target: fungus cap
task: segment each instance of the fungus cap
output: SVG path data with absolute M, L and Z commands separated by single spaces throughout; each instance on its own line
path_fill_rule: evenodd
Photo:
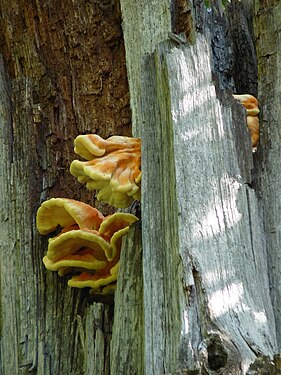
M 99 157 L 107 153 L 118 150 L 123 150 L 124 148 L 131 149 L 138 147 L 139 139 L 123 136 L 112 136 L 105 140 L 101 137 L 95 134 L 89 134 L 85 135 L 80 135 L 75 138 L 74 143 L 74 149 L 75 153 L 87 160 L 91 160 L 95 157 Z
M 116 283 L 119 265 L 119 262 L 118 262 L 111 266 L 110 266 L 103 270 L 98 271 L 95 275 L 90 274 L 86 272 L 84 272 L 79 275 L 74 276 L 68 281 L 68 285 L 72 287 L 80 288 L 89 287 L 92 289 L 92 293 L 100 293 L 104 287 L 113 284 L 111 283 Z M 105 294 L 104 292 L 100 294 Z M 112 289 L 110 288 L 108 291 Z
M 44 265 L 48 270 L 57 271 L 61 277 L 69 273 L 79 274 L 72 277 L 69 281 L 69 286 L 81 288 L 86 287 L 92 288 L 93 293 L 104 294 L 112 293 L 115 287 L 117 276 L 118 265 L 122 243 L 122 237 L 128 232 L 129 228 L 134 222 L 138 220 L 134 215 L 119 212 L 105 217 L 97 210 L 88 205 L 72 200 L 62 198 L 58 198 L 44 202 L 38 211 L 37 218 L 37 225 L 40 226 L 40 231 L 47 233 L 55 229 L 57 225 L 62 226 L 61 232 L 54 237 L 49 239 L 47 253 L 43 260 Z M 93 227 L 97 229 L 89 229 Z
M 37 212 L 36 222 L 38 230 L 41 234 L 47 234 L 55 230 L 58 226 L 65 227 L 70 227 L 76 224 L 81 228 L 98 229 L 104 217 L 98 210 L 85 203 L 66 198 L 52 198 L 42 203 Z
M 87 135 L 81 135 L 76 138 L 74 142 L 75 147 L 74 151 L 88 161 L 84 161 L 74 160 L 71 164 L 70 171 L 73 176 L 77 177 L 79 182 L 85 183 L 87 188 L 91 190 L 98 190 L 97 199 L 105 202 L 119 208 L 124 208 L 129 206 L 135 199 L 140 199 L 140 194 L 141 172 L 140 168 L 141 160 L 141 143 L 139 138 L 135 138 L 119 136 L 113 136 L 104 141 L 99 135 L 89 134 Z
M 46 255 L 51 261 L 56 261 L 67 255 L 75 254 L 81 250 L 86 248 L 91 250 L 95 255 L 97 259 L 102 260 L 106 260 L 108 254 L 109 257 L 112 252 L 110 243 L 103 238 L 99 233 L 100 232 L 85 229 L 81 230 L 76 230 L 68 231 L 59 235 L 54 238 L 49 240 L 48 250 Z
M 232 96 L 238 100 L 239 100 L 246 110 L 247 120 L 247 124 L 250 134 L 253 150 L 258 145 L 259 139 L 259 120 L 257 116 L 259 113 L 258 103 L 257 99 L 253 96 L 248 94 L 244 94 L 238 95 L 236 94 Z
M 260 111 L 258 107 L 258 101 L 254 96 L 247 94 L 243 94 L 239 95 L 235 94 L 232 96 L 237 100 L 239 100 L 241 104 L 245 107 L 247 115 L 248 116 L 254 116 L 258 115 Z
M 83 269 L 99 270 L 100 269 L 105 268 L 107 264 L 106 260 L 102 261 L 97 259 L 94 253 L 91 249 L 83 249 L 74 254 L 66 255 L 59 259 L 55 261 L 51 260 L 48 256 L 43 257 L 43 262 L 46 268 L 47 269 L 53 271 L 58 271 L 62 268 L 64 270 L 63 274 L 66 274 L 66 269 L 73 270 L 76 268 Z
M 249 128 L 252 145 L 252 147 L 256 147 L 258 145 L 259 139 L 259 120 L 257 116 L 247 116 L 247 124 L 248 128 Z

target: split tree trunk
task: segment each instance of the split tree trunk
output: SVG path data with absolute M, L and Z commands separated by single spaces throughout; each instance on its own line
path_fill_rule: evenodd
M 73 137 L 84 132 L 96 132 L 105 137 L 115 134 L 130 134 L 128 99 L 120 25 L 119 7 L 113 2 L 69 2 L 60 8 L 55 1 L 44 4 L 1 0 L 2 17 L 1 108 L 1 202 L 1 371 L 4 375 L 33 373 L 42 374 L 245 374 L 251 366 L 252 375 L 266 369 L 271 375 L 281 371 L 277 356 L 274 365 L 266 356 L 272 357 L 280 351 L 280 272 L 279 268 L 280 218 L 280 130 L 277 125 L 280 114 L 280 4 L 271 0 L 264 5 L 257 0 L 254 9 L 250 1 L 239 2 L 233 1 L 224 8 L 221 3 L 196 1 L 120 1 L 134 135 L 142 138 L 142 188 L 141 221 L 132 228 L 123 245 L 118 284 L 114 301 L 92 301 L 85 291 L 70 290 L 63 279 L 43 269 L 41 261 L 48 243 L 37 234 L 34 219 L 40 201 L 50 197 L 67 196 L 95 204 L 91 195 L 73 181 L 68 172 L 69 163 L 74 157 L 72 150 Z M 260 98 L 261 116 L 261 141 L 257 153 L 252 154 L 243 108 L 231 97 L 233 92 L 254 94 Z M 255 54 L 254 39 L 257 43 L 258 59 Z M 105 205 L 99 205 L 100 210 L 109 210 Z M 255 13 L 255 36 L 252 28 Z M 186 43 L 181 33 L 187 36 Z
M 250 3 L 232 3 L 226 9 L 214 3 L 206 10 L 201 2 L 194 2 L 192 11 L 199 33 L 189 34 L 192 43 L 173 43 L 178 38 L 170 34 L 172 41 L 160 42 L 169 39 L 171 17 L 174 22 L 185 19 L 185 31 L 189 24 L 189 11 L 176 1 L 177 21 L 169 14 L 169 2 L 137 3 L 121 0 L 121 5 L 133 118 L 134 132 L 142 137 L 143 150 L 142 217 L 144 313 L 144 361 L 146 374 L 178 373 L 204 373 L 243 374 L 250 368 L 257 373 L 262 366 L 273 373 L 280 371 L 278 363 L 271 367 L 270 361 L 257 359 L 259 355 L 273 356 L 279 351 L 275 325 L 274 296 L 271 292 L 272 278 L 268 278 L 268 256 L 271 264 L 267 230 L 264 226 L 263 201 L 256 190 L 256 177 L 259 172 L 260 149 L 253 156 L 245 124 L 244 110 L 232 99 L 232 93 L 249 93 L 258 96 L 257 66 L 252 25 L 253 10 Z M 280 32 L 276 19 L 270 24 L 277 36 Z M 271 204 L 278 207 L 277 198 L 271 195 Z M 260 100 L 262 109 L 266 101 Z M 131 336 L 128 326 L 128 343 Z M 281 168 L 275 164 L 278 174 Z

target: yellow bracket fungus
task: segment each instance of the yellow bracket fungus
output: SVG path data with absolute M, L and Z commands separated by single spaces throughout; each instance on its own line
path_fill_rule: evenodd
M 42 204 L 37 213 L 37 226 L 40 233 L 44 235 L 53 231 L 59 226 L 65 228 L 69 228 L 73 225 L 78 225 L 79 228 L 98 229 L 104 218 L 101 212 L 87 204 L 70 199 L 64 198 L 52 198 Z M 54 217 L 54 210 L 56 214 Z
M 118 267 L 122 243 L 122 237 L 128 232 L 129 228 L 134 222 L 138 220 L 135 216 L 127 213 L 117 213 L 105 217 L 96 209 L 84 203 L 70 199 L 64 198 L 52 198 L 42 204 L 37 213 L 37 228 L 41 234 L 47 234 L 52 232 L 59 227 L 60 231 L 55 237 L 49 239 L 47 254 L 43 259 L 44 265 L 48 270 L 57 271 L 60 276 L 70 273 L 75 274 L 68 282 L 68 285 L 79 288 L 88 287 L 92 288 L 91 292 L 101 294 L 113 293 L 116 284 Z
M 77 177 L 79 182 L 84 183 L 89 190 L 98 190 L 97 199 L 105 202 L 115 207 L 122 208 L 128 207 L 134 200 L 140 200 L 141 166 L 141 142 L 139 138 L 134 138 L 122 136 L 113 136 L 104 141 L 99 135 L 90 134 L 85 135 L 79 135 L 74 142 L 74 151 L 88 161 L 74 160 L 71 164 L 70 171 L 73 176 Z

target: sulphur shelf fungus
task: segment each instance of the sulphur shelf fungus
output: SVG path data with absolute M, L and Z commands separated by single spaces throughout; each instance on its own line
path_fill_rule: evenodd
M 240 95 L 232 95 L 235 99 L 240 101 L 240 102 L 244 107 L 246 111 L 247 121 L 247 125 L 249 129 L 253 150 L 257 147 L 259 139 L 259 120 L 258 115 L 260 111 L 258 107 L 258 103 L 257 99 L 253 96 L 248 94 L 242 94 Z
M 94 294 L 108 294 L 113 292 L 116 284 L 119 261 L 122 243 L 122 237 L 126 234 L 133 223 L 138 220 L 135 216 L 127 213 L 115 213 L 105 217 L 96 209 L 87 204 L 67 198 L 52 198 L 41 205 L 37 213 L 37 228 L 41 234 L 46 234 L 60 230 L 54 237 L 49 239 L 47 254 L 43 259 L 43 263 L 48 270 L 57 271 L 60 276 L 68 274 L 72 274 L 71 278 L 68 282 L 68 286 L 80 288 L 89 287 Z
M 134 138 L 122 136 L 113 136 L 105 140 L 98 135 L 90 134 L 85 135 L 79 135 L 74 142 L 74 151 L 87 161 L 74 160 L 71 164 L 70 171 L 73 176 L 77 177 L 79 182 L 84 183 L 89 190 L 98 190 L 97 199 L 118 208 L 123 208 L 127 207 L 135 200 L 140 200 L 141 168 L 141 142 L 139 138 Z

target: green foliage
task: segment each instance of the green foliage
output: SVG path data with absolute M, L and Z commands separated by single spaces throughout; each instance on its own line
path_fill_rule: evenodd
M 211 4 L 212 0 L 204 0 L 204 6 L 208 9 L 212 8 L 211 7 Z
M 214 0 L 204 0 L 204 6 L 208 9 L 206 10 L 210 10 L 212 9 L 213 1 Z M 218 0 L 220 6 L 221 4 L 222 8 L 225 8 L 227 3 L 230 0 Z

